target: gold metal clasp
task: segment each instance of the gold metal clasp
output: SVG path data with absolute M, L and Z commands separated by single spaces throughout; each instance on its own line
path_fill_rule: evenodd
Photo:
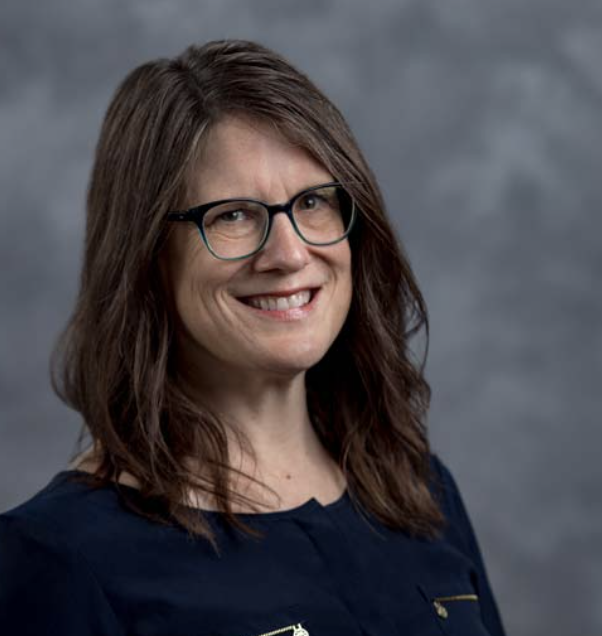
M 433 605 L 438 616 L 443 619 L 447 618 L 449 614 L 447 608 L 443 604 L 444 602 L 465 600 L 478 601 L 478 595 L 474 594 L 462 594 L 460 595 L 455 595 L 449 596 L 437 597 L 433 599 Z
M 301 623 L 297 623 L 289 626 L 282 627 L 272 631 L 257 635 L 258 636 L 274 636 L 280 634 L 289 630 L 293 630 L 293 636 L 309 636 L 309 632 L 304 628 L 302 627 Z

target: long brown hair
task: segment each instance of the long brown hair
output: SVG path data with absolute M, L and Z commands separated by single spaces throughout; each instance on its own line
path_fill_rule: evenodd
M 79 444 L 87 427 L 99 453 L 96 472 L 79 477 L 93 487 L 113 483 L 126 471 L 140 482 L 139 493 L 119 490 L 131 510 L 162 523 L 178 522 L 192 534 L 205 537 L 218 550 L 210 525 L 198 510 L 182 504 L 191 488 L 211 495 L 228 522 L 252 535 L 261 534 L 237 518 L 230 507 L 233 500 L 253 501 L 230 491 L 230 473 L 239 471 L 229 465 L 223 418 L 189 394 L 173 358 L 175 318 L 159 271 L 159 259 L 171 230 L 165 220 L 166 211 L 187 206 L 189 174 L 207 130 L 225 115 L 237 113 L 265 121 L 306 150 L 347 187 L 361 211 L 349 238 L 352 255 L 353 299 L 346 322 L 326 355 L 306 373 L 308 409 L 320 440 L 346 476 L 350 496 L 383 523 L 416 536 L 434 537 L 445 521 L 429 485 L 433 476 L 425 420 L 432 393 L 423 373 L 428 347 L 428 319 L 426 306 L 403 248 L 391 225 L 379 187 L 341 113 L 308 78 L 277 53 L 257 43 L 243 40 L 221 40 L 189 47 L 177 57 L 152 60 L 132 70 L 116 90 L 103 121 L 88 189 L 85 251 L 78 298 L 70 320 L 58 338 L 50 360 L 51 385 L 61 400 L 83 416 Z M 414 358 L 408 342 L 424 326 L 426 330 L 426 347 L 421 365 Z M 209 477 L 201 479 L 188 468 L 185 458 L 191 456 L 207 469 Z

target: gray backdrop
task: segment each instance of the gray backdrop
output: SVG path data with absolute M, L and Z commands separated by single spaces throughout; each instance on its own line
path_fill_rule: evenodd
M 455 474 L 474 522 L 508 634 L 578 636 L 602 634 L 602 510 L 600 504 L 600 389 L 602 349 L 602 301 L 598 280 L 602 272 L 600 201 L 602 197 L 602 10 L 594 0 L 453 0 L 305 1 L 58 1 L 33 3 L 3 0 L 0 17 L 0 134 L 2 347 L 0 358 L 0 510 L 11 508 L 41 488 L 66 462 L 81 422 L 51 393 L 47 373 L 49 349 L 72 308 L 81 263 L 85 190 L 100 121 L 115 86 L 131 68 L 149 59 L 178 53 L 189 43 L 224 37 L 253 38 L 276 49 L 311 76 L 345 113 L 383 188 L 392 218 L 408 251 L 429 306 L 433 329 L 427 374 L 434 392 L 429 424 L 432 444 Z

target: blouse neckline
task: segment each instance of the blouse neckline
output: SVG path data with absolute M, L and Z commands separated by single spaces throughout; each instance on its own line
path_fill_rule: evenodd
M 343 507 L 349 500 L 349 492 L 347 486 L 342 494 L 334 501 L 327 504 L 322 504 L 314 497 L 299 505 L 288 509 L 255 513 L 251 512 L 239 513 L 234 513 L 237 518 L 246 519 L 272 520 L 293 518 L 305 515 L 315 511 L 333 511 Z M 186 508 L 201 512 L 205 515 L 213 517 L 221 517 L 225 514 L 220 511 L 206 509 L 195 506 L 183 506 Z M 116 492 L 119 488 L 139 493 L 139 490 L 133 486 L 120 483 L 114 482 L 104 487 Z M 71 474 L 92 474 L 79 469 L 66 469 L 58 472 L 53 481 L 57 480 L 62 477 L 66 477 Z

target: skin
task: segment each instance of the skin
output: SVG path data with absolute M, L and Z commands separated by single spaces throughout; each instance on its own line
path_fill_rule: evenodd
M 194 224 L 177 223 L 161 261 L 162 273 L 178 316 L 177 342 L 178 364 L 201 402 L 221 412 L 247 436 L 258 458 L 256 467 L 236 444 L 228 443 L 231 464 L 258 477 L 278 492 L 279 500 L 256 486 L 238 480 L 234 487 L 266 504 L 267 509 L 283 509 L 299 505 L 312 496 L 324 503 L 337 499 L 345 488 L 344 476 L 319 442 L 308 413 L 305 382 L 306 371 L 321 360 L 339 333 L 348 314 L 352 296 L 351 251 L 347 240 L 323 248 L 304 244 L 284 214 L 277 214 L 265 247 L 255 255 L 239 261 L 221 261 L 208 252 Z M 270 203 L 284 202 L 307 187 L 335 180 L 333 175 L 304 150 L 289 143 L 270 127 L 239 116 L 230 116 L 211 128 L 191 181 L 191 206 L 223 198 L 250 197 Z M 320 301 L 312 314 L 300 321 L 282 322 L 258 317 L 235 297 L 274 290 L 322 286 Z M 212 508 L 210 501 L 196 498 L 198 506 Z

